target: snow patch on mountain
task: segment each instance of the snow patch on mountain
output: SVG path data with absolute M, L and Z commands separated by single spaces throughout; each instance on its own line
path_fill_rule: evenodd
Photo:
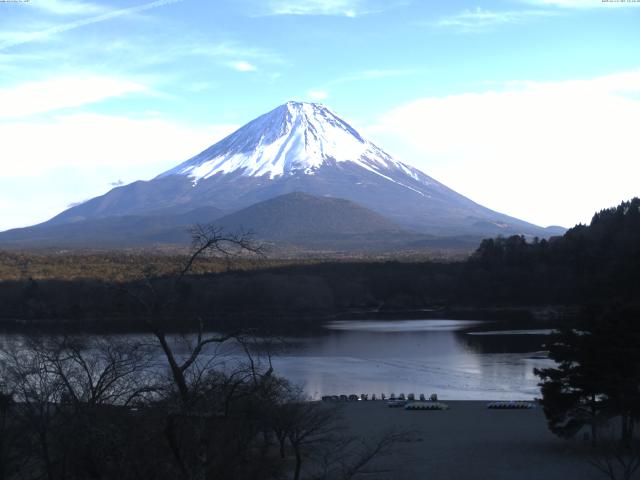
M 291 175 L 302 172 L 312 176 L 321 166 L 335 162 L 352 162 L 369 171 L 386 179 L 421 193 L 394 178 L 393 173 L 399 171 L 426 185 L 430 184 L 426 176 L 417 170 L 396 160 L 372 143 L 367 141 L 354 129 L 325 106 L 317 103 L 289 102 L 257 118 L 203 152 L 159 176 L 185 175 L 191 178 L 194 184 L 220 173 L 225 174 L 236 172 L 246 176 L 267 176 L 271 179 L 285 175 Z

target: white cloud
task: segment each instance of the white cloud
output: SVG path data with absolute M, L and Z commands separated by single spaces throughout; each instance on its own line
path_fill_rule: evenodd
M 32 173 L 69 168 L 119 167 L 123 171 L 136 166 L 151 166 L 161 170 L 163 163 L 168 167 L 197 153 L 198 148 L 205 148 L 235 128 L 231 125 L 195 126 L 178 124 L 157 117 L 134 119 L 124 117 L 94 114 L 77 114 L 57 117 L 52 120 L 36 122 L 16 122 L 8 124 L 0 124 L 0 158 L 12 160 L 2 166 L 3 176 L 12 175 L 24 176 Z
M 185 84 L 184 87 L 187 91 L 199 93 L 212 90 L 220 87 L 220 84 L 216 82 L 206 81 L 196 81 L 196 82 Z
M 328 98 L 328 92 L 327 92 L 323 90 L 309 90 L 307 94 L 311 99 L 316 100 L 324 100 Z
M 566 7 L 575 8 L 581 8 L 594 6 L 598 4 L 601 5 L 604 3 L 602 0 L 525 0 L 526 3 L 538 5 L 549 6 L 549 5 L 554 6 Z
M 0 45 L 0 50 L 6 49 L 14 46 L 30 42 L 44 40 L 52 36 L 86 26 L 99 23 L 121 17 L 126 16 L 183 1 L 184 0 L 155 0 L 155 1 L 135 6 L 122 9 L 112 10 L 102 14 L 96 15 L 70 22 L 51 26 L 37 30 L 26 32 L 10 32 L 2 35 Z
M 545 10 L 527 10 L 505 11 L 489 11 L 479 7 L 474 10 L 465 10 L 461 13 L 441 18 L 432 25 L 441 28 L 452 29 L 461 33 L 477 33 L 489 31 L 501 25 L 519 23 L 535 18 L 552 16 L 558 13 Z
M 359 0 L 271 0 L 268 4 L 270 13 L 276 15 L 341 15 L 349 17 L 355 17 L 356 7 L 359 7 L 362 2 Z
M 416 70 L 410 69 L 377 69 L 373 70 L 366 70 L 361 73 L 362 78 L 367 79 L 373 79 L 394 77 L 403 76 L 409 75 L 415 73 Z
M 232 132 L 237 127 L 233 125 L 196 126 L 177 123 L 158 118 L 135 119 L 116 116 L 84 114 L 61 116 L 49 121 L 0 123 L 0 157 L 2 161 L 2 173 L 0 177 L 0 230 L 42 222 L 65 209 L 69 204 L 101 194 L 110 189 L 115 178 L 127 183 L 140 179 L 151 178 L 187 159 Z
M 131 93 L 138 93 L 148 91 L 144 85 L 124 79 L 94 75 L 78 75 L 72 77 L 68 76 L 56 77 L 40 81 L 28 82 L 9 87 L 0 88 L 0 119 L 21 117 L 93 103 L 112 97 L 120 96 Z
M 584 80 L 557 82 L 514 82 L 499 90 L 420 99 L 390 111 L 367 131 L 391 151 L 457 191 L 486 206 L 542 225 L 559 224 L 570 226 L 580 221 L 587 222 L 595 211 L 640 194 L 640 145 L 637 141 L 637 127 L 640 116 L 640 70 Z
M 30 3 L 30 8 L 32 7 L 56 15 L 93 15 L 105 12 L 106 8 L 102 6 L 93 3 L 70 0 L 35 0 Z
M 230 62 L 229 65 L 232 68 L 238 71 L 245 72 L 256 71 L 257 67 L 254 65 L 246 61 L 237 61 L 233 62 Z
M 626 0 L 520 0 L 524 3 L 545 7 L 550 6 L 562 8 L 585 9 L 591 8 L 612 7 L 639 7 L 638 3 L 634 0 L 632 1 Z
M 280 64 L 284 62 L 282 58 L 277 54 L 269 50 L 241 45 L 234 42 L 223 42 L 215 44 L 208 44 L 206 39 L 198 39 L 181 43 L 175 43 L 170 46 L 168 53 L 174 56 L 182 56 L 186 55 L 210 57 L 235 58 L 246 58 L 274 64 Z M 162 52 L 158 55 L 164 55 L 166 52 Z
M 359 82 L 361 81 L 376 80 L 388 78 L 394 78 L 412 75 L 418 73 L 419 69 L 374 69 L 370 70 L 365 70 L 338 78 L 330 82 L 330 84 L 335 84 L 346 83 L 355 81 Z
M 270 0 L 261 4 L 261 7 L 267 15 L 308 15 L 341 16 L 353 18 L 358 16 L 376 13 L 408 4 L 407 0 L 402 0 L 393 2 L 381 0 Z

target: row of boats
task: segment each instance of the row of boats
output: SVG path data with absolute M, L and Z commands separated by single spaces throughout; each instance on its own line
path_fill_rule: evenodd
M 384 401 L 387 406 L 392 408 L 397 407 L 403 407 L 407 410 L 448 410 L 448 405 L 439 401 L 437 395 L 433 394 L 427 399 L 424 394 L 420 394 L 417 400 L 414 394 L 409 394 L 406 396 L 402 393 L 396 397 L 393 393 L 387 398 L 383 393 L 379 398 L 374 393 L 370 398 L 368 394 L 354 395 L 333 395 L 321 397 L 323 401 L 345 402 L 362 401 L 373 401 L 380 400 Z M 529 401 L 495 401 L 487 404 L 487 408 L 492 409 L 531 409 L 536 407 L 535 402 Z
M 431 394 L 429 398 L 427 399 L 424 394 L 420 394 L 418 398 L 413 393 L 409 393 L 406 397 L 404 393 L 400 393 L 398 397 L 392 392 L 388 398 L 383 392 L 379 398 L 375 393 L 370 396 L 364 393 L 359 395 L 354 394 L 346 395 L 329 395 L 321 397 L 322 401 L 373 401 L 380 400 L 388 402 L 409 402 L 418 401 L 423 402 L 430 401 L 434 402 L 438 400 L 437 394 Z
M 530 409 L 534 408 L 536 404 L 530 401 L 496 401 L 488 404 L 486 408 L 493 409 Z

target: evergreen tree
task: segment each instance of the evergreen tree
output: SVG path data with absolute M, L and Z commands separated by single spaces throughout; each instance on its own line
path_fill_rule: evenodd
M 597 342 L 589 332 L 569 328 L 558 333 L 548 345 L 550 358 L 557 363 L 557 368 L 534 369 L 535 374 L 541 378 L 540 384 L 542 396 L 541 402 L 550 430 L 561 437 L 573 437 L 582 428 L 588 425 L 591 430 L 591 437 L 594 444 L 597 440 L 597 426 L 606 411 L 606 402 L 603 391 L 605 377 L 603 360 L 598 353 Z
M 600 352 L 605 363 L 602 368 L 606 373 L 602 389 L 607 398 L 608 408 L 611 416 L 619 417 L 621 424 L 621 440 L 625 446 L 630 446 L 633 436 L 634 423 L 640 416 L 640 316 L 638 311 L 630 307 L 612 309 L 593 327 L 593 337 L 598 339 Z
M 550 430 L 560 436 L 573 437 L 583 426 L 590 425 L 593 443 L 597 438 L 597 425 L 616 416 L 621 419 L 621 441 L 628 446 L 632 440 L 634 422 L 640 415 L 640 320 L 637 310 L 630 307 L 612 309 L 594 320 L 580 322 L 578 328 L 570 328 L 558 333 L 548 345 L 549 355 L 557 364 L 555 368 L 535 369 L 535 373 L 541 378 L 542 403 Z

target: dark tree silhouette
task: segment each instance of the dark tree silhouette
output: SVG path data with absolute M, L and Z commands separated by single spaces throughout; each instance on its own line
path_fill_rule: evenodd
M 631 445 L 634 424 L 640 413 L 640 319 L 636 308 L 611 308 L 607 313 L 583 320 L 575 327 L 566 329 L 553 337 L 548 345 L 550 358 L 557 362 L 556 368 L 535 369 L 535 373 L 541 378 L 542 404 L 551 430 L 561 436 L 573 436 L 585 425 L 590 425 L 594 444 L 597 438 L 597 425 L 617 416 L 620 420 L 621 443 Z
M 549 357 L 559 365 L 555 368 L 534 369 L 535 373 L 541 380 L 542 405 L 551 431 L 562 437 L 573 437 L 585 425 L 590 426 L 593 445 L 597 440 L 597 426 L 602 420 L 606 405 L 603 394 L 606 366 L 598 348 L 598 341 L 590 333 L 569 328 L 553 336 L 547 345 Z

